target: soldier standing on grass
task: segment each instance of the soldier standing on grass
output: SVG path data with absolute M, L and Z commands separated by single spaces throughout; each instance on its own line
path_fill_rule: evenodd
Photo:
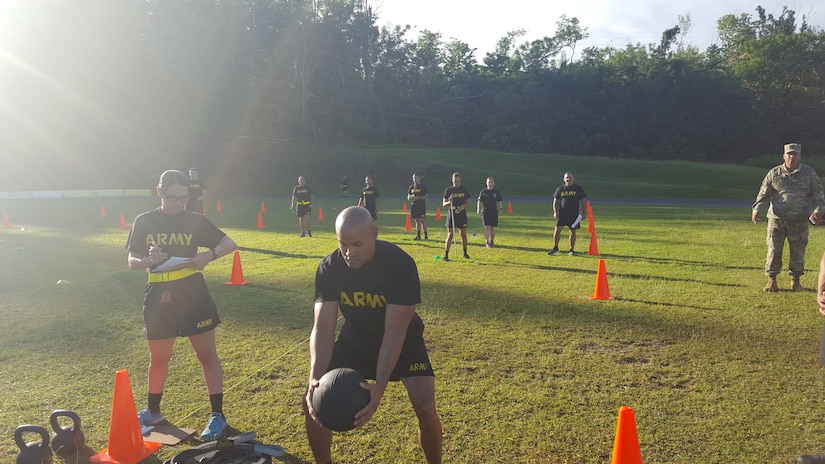
M 373 220 L 377 220 L 377 214 L 380 208 L 380 194 L 378 189 L 374 185 L 374 178 L 371 176 L 365 176 L 365 186 L 362 190 L 361 194 L 359 198 L 358 206 L 361 206 L 367 209 L 370 213 Z
M 484 232 L 486 247 L 491 248 L 495 246 L 496 228 L 498 225 L 499 214 L 503 214 L 503 199 L 499 191 L 494 188 L 495 182 L 493 177 L 486 178 L 486 188 L 481 191 L 478 197 L 477 214 L 482 215 L 482 223 L 484 227 Z
M 789 272 L 792 278 L 792 291 L 801 291 L 800 276 L 804 275 L 804 259 L 808 238 L 808 223 L 819 224 L 825 209 L 825 198 L 821 182 L 814 169 L 807 165 L 801 164 L 801 145 L 797 143 L 784 144 L 784 163 L 773 168 L 765 176 L 755 202 L 752 207 L 752 222 L 756 224 L 762 212 L 767 209 L 767 256 L 765 266 L 765 274 L 770 278 L 763 290 L 767 292 L 778 292 L 776 277 L 782 269 L 782 256 L 785 239 L 787 239 L 790 251 Z
M 340 188 L 341 186 L 342 195 L 340 196 L 344 197 L 348 197 L 349 195 L 348 180 L 347 176 L 344 176 L 341 181 Z
M 414 220 L 416 224 L 416 230 L 417 234 L 414 240 L 421 240 L 421 232 L 424 231 L 424 240 L 428 240 L 428 234 L 426 222 L 426 201 L 428 198 L 428 190 L 426 186 L 421 183 L 421 176 L 415 172 L 412 177 L 413 183 L 408 189 L 407 201 L 410 201 L 410 215 Z
M 290 209 L 294 211 L 299 219 L 299 225 L 301 229 L 301 233 L 300 237 L 312 237 L 311 228 L 311 206 L 314 199 L 313 189 L 306 184 L 306 180 L 304 176 L 299 176 L 297 180 L 298 184 L 293 190 Z
M 579 209 L 585 213 L 585 206 L 586 194 L 583 188 L 575 183 L 575 178 L 571 172 L 566 172 L 563 177 L 563 185 L 559 186 L 554 193 L 553 198 L 553 216 L 556 221 L 554 232 L 554 247 L 547 253 L 551 256 L 557 254 L 559 250 L 558 246 L 560 242 L 562 232 L 564 227 L 568 227 L 570 233 L 569 240 L 569 255 L 573 256 L 575 253 L 574 249 L 576 241 L 576 232 L 580 227 Z
M 148 281 L 145 287 L 143 305 L 144 332 L 149 351 L 147 408 L 138 412 L 138 420 L 141 426 L 155 425 L 164 420 L 160 405 L 177 337 L 186 337 L 196 353 L 208 391 L 211 411 L 207 424 L 200 437 L 205 441 L 217 440 L 222 435 L 227 423 L 223 410 L 223 371 L 216 347 L 215 329 L 221 321 L 201 271 L 212 261 L 237 249 L 236 243 L 202 214 L 186 209 L 189 193 L 190 178 L 180 171 L 168 170 L 161 175 L 156 191 L 161 201 L 160 207 L 138 215 L 133 224 L 127 243 L 129 269 L 147 273 Z M 173 258 L 187 258 L 177 265 L 164 270 L 158 266 Z
M 199 171 L 195 168 L 189 168 L 189 178 L 190 178 L 188 186 L 189 192 L 189 199 L 187 203 L 186 209 L 193 212 L 204 213 L 204 200 L 207 194 L 207 188 L 205 182 L 199 178 Z
M 461 177 L 460 173 L 456 172 L 452 174 L 452 186 L 447 188 L 444 193 L 442 206 L 451 208 L 446 220 L 446 225 L 448 234 L 445 243 L 445 249 L 443 261 L 449 261 L 449 254 L 456 227 L 460 233 L 464 259 L 469 259 L 468 250 L 467 232 L 468 224 L 466 209 L 470 202 L 470 194 L 469 190 L 461 185 Z

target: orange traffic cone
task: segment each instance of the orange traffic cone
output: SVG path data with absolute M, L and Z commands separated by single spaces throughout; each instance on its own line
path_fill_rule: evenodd
M 408 212 L 407 205 L 407 204 L 408 203 L 404 202 L 402 207 L 402 211 L 404 212 Z
M 319 207 L 318 210 L 318 220 L 323 220 L 325 219 L 323 213 L 323 211 L 321 207 Z
M 261 203 L 260 212 L 266 212 L 265 204 L 263 200 Z
M 439 206 L 438 208 L 437 206 L 436 215 L 435 219 L 437 220 L 441 220 L 442 219 L 441 215 L 441 211 Z
M 101 206 L 100 213 L 100 217 L 106 217 L 106 213 L 105 208 L 102 204 Z
M 216 206 L 216 211 L 222 211 L 221 204 L 219 200 L 218 199 Z
M 7 227 L 6 228 L 10 227 L 10 224 L 7 213 L 5 212 L 4 211 L 3 220 L 3 227 Z
M 412 230 L 410 217 L 408 214 L 406 217 L 406 222 L 405 229 L 406 231 L 410 231 Z
M 619 413 L 612 455 L 611 464 L 642 464 L 642 460 L 635 421 L 633 409 L 627 406 L 623 406 L 619 408 Z
M 257 216 L 257 224 L 256 228 L 261 229 L 266 227 L 264 226 L 261 213 L 259 212 Z
M 604 259 L 600 259 L 598 267 L 597 278 L 595 286 L 594 293 L 590 298 L 592 300 L 598 299 L 599 300 L 612 300 L 615 298 L 610 294 Z
M 225 285 L 239 286 L 248 284 L 249 282 L 244 279 L 242 267 L 240 258 L 240 254 L 237 249 L 234 253 L 234 259 L 230 282 L 225 282 Z
M 588 255 L 593 256 L 598 256 L 599 252 L 597 242 L 597 235 L 594 230 L 590 238 L 590 242 L 589 246 Z
M 507 213 L 511 213 L 513 212 L 512 207 L 512 205 L 510 201 L 508 201 L 507 212 Z
M 142 435 L 127 369 L 121 369 L 116 371 L 108 447 L 89 458 L 89 462 L 104 463 L 134 464 L 153 454 L 162 447 L 162 443 L 150 442 L 145 442 Z
M 122 228 L 127 228 L 127 225 L 125 221 L 124 213 L 121 213 L 120 216 L 120 222 L 119 227 Z
M 587 212 L 589 224 L 588 222 L 588 228 L 587 232 L 594 235 L 595 231 L 594 216 L 592 212 L 592 209 L 588 210 Z

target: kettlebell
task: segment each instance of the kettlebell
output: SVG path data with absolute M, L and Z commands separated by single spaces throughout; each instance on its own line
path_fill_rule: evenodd
M 16 460 L 16 464 L 52 464 L 52 451 L 49 447 L 49 434 L 45 428 L 35 425 L 21 425 L 14 431 L 14 440 L 20 451 Z M 41 441 L 27 442 L 23 442 L 23 434 L 28 432 L 41 435 Z
M 50 422 L 52 427 L 55 432 L 51 442 L 51 446 L 55 453 L 69 453 L 74 452 L 84 445 L 85 439 L 81 426 L 81 421 L 79 415 L 73 411 L 67 410 L 54 410 L 50 417 Z M 58 419 L 62 417 L 66 417 L 71 419 L 72 423 L 70 426 L 62 427 Z

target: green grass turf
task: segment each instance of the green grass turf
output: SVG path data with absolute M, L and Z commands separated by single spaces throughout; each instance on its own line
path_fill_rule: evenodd
M 753 199 L 766 170 L 761 168 L 677 161 L 646 161 L 559 155 L 517 153 L 507 154 L 478 150 L 424 150 L 413 147 L 373 147 L 357 152 L 351 156 L 363 156 L 371 171 L 384 173 L 383 177 L 394 178 L 395 173 L 402 172 L 404 182 L 410 177 L 405 171 L 412 170 L 424 174 L 424 182 L 433 190 L 439 193 L 450 184 L 450 174 L 456 170 L 463 175 L 463 184 L 475 194 L 484 186 L 486 176 L 494 176 L 503 195 L 525 195 L 549 197 L 562 180 L 564 172 L 571 171 L 592 197 L 644 198 L 648 197 Z M 350 188 L 361 185 L 358 177 L 355 182 L 350 181 Z M 781 163 L 781 157 L 777 156 L 774 165 Z M 383 182 L 379 179 L 376 185 L 381 186 Z
M 338 195 L 342 176 L 348 176 L 350 192 L 357 196 L 366 175 L 372 175 L 382 195 L 401 197 L 410 183 L 412 174 L 419 173 L 431 192 L 441 193 L 450 185 L 451 175 L 455 170 L 463 174 L 463 184 L 475 194 L 483 188 L 486 176 L 495 176 L 499 190 L 506 196 L 549 196 L 561 182 L 565 171 L 572 171 L 591 197 L 645 198 L 650 197 L 737 199 L 752 200 L 768 168 L 783 161 L 779 155 L 757 159 L 759 167 L 727 164 L 693 163 L 682 161 L 633 160 L 548 154 L 508 153 L 463 149 L 432 149 L 400 146 L 332 147 L 312 146 L 298 152 L 277 150 L 270 146 L 223 153 L 201 169 L 212 199 L 233 195 L 261 195 L 273 197 L 289 194 L 299 175 L 304 176 L 317 195 Z M 151 187 L 157 178 L 153 175 L 147 178 L 131 176 L 129 188 Z M 817 157 L 806 157 L 803 162 L 818 162 Z M 719 156 L 720 163 L 727 159 Z
M 824 232 L 812 228 L 803 293 L 789 292 L 790 280 L 783 275 L 779 294 L 762 293 L 765 224 L 751 225 L 748 209 L 671 206 L 647 206 L 593 203 L 600 256 L 546 256 L 552 240 L 548 201 L 515 201 L 513 213 L 502 217 L 496 249 L 484 249 L 479 217 L 470 214 L 470 259 L 442 263 L 444 227 L 430 215 L 430 242 L 412 242 L 413 233 L 405 231 L 401 202 L 387 199 L 379 216 L 380 237 L 399 244 L 416 259 L 423 284 L 420 313 L 426 325 L 425 336 L 437 374 L 437 399 L 444 426 L 444 462 L 603 463 L 610 459 L 619 406 L 633 406 L 644 463 L 790 463 L 800 454 L 825 452 L 823 406 L 818 393 L 825 389 L 825 372 L 816 359 L 823 320 L 817 312 L 813 287 Z M 124 245 L 128 231 L 117 226 L 121 210 L 130 222 L 136 213 L 156 205 L 152 199 L 0 201 L 0 211 L 11 211 L 12 227 L 0 228 L 0 317 L 5 329 L 0 341 L 0 428 L 8 439 L 0 443 L 0 462 L 12 462 L 17 450 L 11 439 L 15 426 L 29 422 L 46 426 L 52 409 L 72 409 L 80 414 L 89 447 L 97 451 L 107 445 L 115 370 L 129 369 L 138 409 L 145 405 L 147 352 L 141 333 L 141 302 L 145 275 L 127 269 Z M 308 370 L 307 338 L 312 324 L 313 274 L 319 260 L 336 247 L 332 219 L 353 199 L 319 198 L 326 220 L 313 222 L 314 239 L 299 239 L 297 221 L 284 198 L 226 198 L 219 213 L 211 205 L 207 215 L 239 243 L 247 287 L 224 286 L 233 269 L 231 256 L 210 265 L 204 272 L 224 322 L 218 329 L 219 352 L 224 362 L 226 394 L 225 407 L 233 431 L 256 430 L 261 441 L 283 445 L 289 454 L 282 462 L 311 462 L 300 405 Z M 415 418 L 400 384 L 391 385 L 374 419 L 360 431 L 336 434 L 333 455 L 342 462 L 422 462 L 415 438 Z M 208 412 L 205 387 L 193 352 L 184 340 L 179 341 L 163 401 L 164 413 L 172 423 L 201 431 Z M 612 301 L 592 301 L 599 258 L 605 261 Z M 198 442 L 189 439 L 177 448 L 166 448 L 144 462 L 157 463 Z M 260 202 L 266 201 L 265 229 L 255 229 Z M 589 235 L 581 231 L 577 250 L 588 251 Z M 106 204 L 107 218 L 99 217 L 101 202 Z

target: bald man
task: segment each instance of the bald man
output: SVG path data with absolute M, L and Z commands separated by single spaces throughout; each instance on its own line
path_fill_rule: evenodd
M 313 392 L 325 372 L 340 367 L 352 368 L 374 381 L 360 385 L 370 393 L 370 403 L 355 415 L 354 427 L 360 428 L 370 420 L 378 407 L 389 382 L 400 380 L 406 389 L 418 420 L 418 438 L 427 463 L 442 463 L 442 426 L 436 409 L 434 374 L 423 339 L 423 322 L 416 312 L 416 304 L 420 303 L 420 283 L 416 265 L 410 256 L 394 244 L 377 239 L 378 231 L 368 210 L 354 206 L 343 210 L 336 219 L 335 226 L 339 248 L 322 260 L 316 272 L 316 294 L 314 306 L 314 323 L 309 342 L 311 361 L 308 390 L 303 403 L 306 415 L 306 427 L 309 443 L 317 463 L 331 463 L 332 431 L 321 426 L 311 405 Z M 335 335 L 339 309 L 345 320 L 337 339 Z

